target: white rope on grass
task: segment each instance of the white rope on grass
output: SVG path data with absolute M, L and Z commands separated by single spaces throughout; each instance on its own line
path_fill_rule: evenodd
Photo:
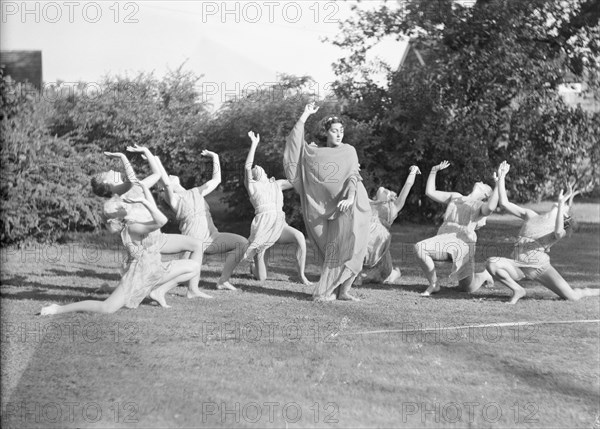
M 474 329 L 479 328 L 516 327 L 541 325 L 591 323 L 600 323 L 600 320 L 578 320 L 556 321 L 535 321 L 492 323 L 475 325 L 455 326 L 440 326 L 432 328 L 401 329 L 349 332 L 339 332 L 331 336 L 354 335 L 366 335 L 390 333 L 404 333 L 427 332 L 433 332 L 441 330 L 439 329 L 449 330 Z

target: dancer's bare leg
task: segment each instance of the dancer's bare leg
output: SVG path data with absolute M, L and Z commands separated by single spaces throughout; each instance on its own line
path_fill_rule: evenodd
M 171 262 L 171 267 L 161 280 L 161 284 L 152 291 L 149 295 L 152 299 L 158 302 L 163 308 L 169 308 L 170 306 L 166 304 L 165 296 L 168 291 L 173 288 L 179 283 L 185 282 L 196 277 L 199 274 L 201 267 L 197 262 L 190 259 L 191 260 L 176 260 Z
M 401 273 L 399 268 L 394 268 L 392 259 L 390 251 L 388 249 L 383 258 L 381 270 L 381 277 L 383 278 L 382 282 L 385 284 L 397 284 L 400 277 L 401 277 Z
M 201 266 L 203 259 L 203 255 L 204 251 L 203 247 L 203 243 L 199 240 L 189 236 L 178 234 L 165 234 L 166 238 L 166 242 L 160 251 L 163 254 L 174 254 L 187 251 L 191 252 L 189 259 L 196 262 Z M 213 297 L 199 290 L 200 270 L 199 270 L 196 276 L 188 280 L 188 287 L 187 298 L 211 298 Z
M 459 284 L 458 288 L 463 292 L 472 293 L 476 291 L 485 283 L 493 283 L 493 279 L 490 273 L 485 269 L 483 271 L 478 273 L 472 274 L 468 277 L 459 280 Z
M 265 281 L 267 277 L 267 267 L 265 259 L 267 254 L 267 250 L 263 250 L 262 252 L 258 252 L 253 256 L 254 264 L 254 269 L 253 273 L 255 279 L 261 281 Z
M 339 287 L 338 299 L 340 300 L 355 301 L 360 301 L 360 299 L 350 294 L 349 291 L 355 278 L 357 278 L 355 274 L 348 279 L 340 286 Z
M 592 288 L 572 288 L 560 274 L 551 266 L 535 279 L 562 298 L 568 300 L 576 301 L 585 297 L 596 296 L 600 296 L 600 289 Z
M 429 283 L 429 286 L 425 292 L 421 293 L 422 296 L 429 296 L 440 291 L 440 287 L 437 284 L 437 276 L 434 261 L 428 250 L 426 250 L 426 245 L 423 241 L 415 244 L 414 249 L 417 261 L 424 273 Z M 442 255 L 433 255 L 439 260 L 446 260 L 449 254 L 445 253 Z
M 307 286 L 311 286 L 314 284 L 306 278 L 305 274 L 306 252 L 307 254 L 305 237 L 300 231 L 288 225 L 285 225 L 281 235 L 277 242 L 283 244 L 292 243 L 296 243 L 296 265 L 301 282 Z
M 234 269 L 239 264 L 243 257 L 244 251 L 248 243 L 247 239 L 239 235 L 231 233 L 218 233 L 210 247 L 206 251 L 207 254 L 218 254 L 227 253 L 226 261 L 225 262 L 222 273 L 217 283 L 217 289 L 237 290 L 229 281 Z
M 87 300 L 74 303 L 68 304 L 62 306 L 55 304 L 49 306 L 43 307 L 40 313 L 42 316 L 47 315 L 75 312 L 92 312 L 110 314 L 115 312 L 126 305 L 126 300 L 125 293 L 122 286 L 118 286 L 105 301 L 91 300 Z
M 525 276 L 521 269 L 515 265 L 513 260 L 505 258 L 498 258 L 490 258 L 487 260 L 486 267 L 487 271 L 492 275 L 494 279 L 498 279 L 503 284 L 512 290 L 513 294 L 511 300 L 507 303 L 514 304 L 520 299 L 526 295 L 525 289 L 516 282 L 522 280 Z

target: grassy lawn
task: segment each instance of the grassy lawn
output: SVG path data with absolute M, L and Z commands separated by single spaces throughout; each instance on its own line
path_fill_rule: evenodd
M 137 310 L 122 310 L 113 315 L 71 314 L 43 318 L 35 315 L 45 303 L 104 298 L 93 291 L 105 282 L 116 283 L 121 251 L 110 239 L 90 239 L 57 246 L 36 246 L 24 250 L 2 249 L 2 427 L 464 427 L 591 428 L 600 425 L 600 323 L 583 323 L 455 329 L 471 325 L 529 321 L 600 320 L 600 299 L 592 298 L 578 302 L 562 302 L 553 293 L 530 281 L 523 282 L 528 295 L 514 307 L 506 305 L 510 292 L 499 284 L 468 295 L 445 288 L 431 299 L 418 296 L 427 287 L 411 252 L 411 244 L 436 232 L 433 226 L 398 224 L 393 227 L 393 257 L 403 274 L 400 285 L 364 285 L 355 291 L 361 302 L 316 303 L 309 300 L 310 289 L 296 282 L 291 248 L 277 247 L 271 255 L 270 279 L 262 284 L 250 278 L 246 262 L 237 269 L 231 281 L 241 289 L 237 292 L 211 290 L 214 300 L 187 300 L 182 286 L 166 299 L 173 307 L 165 311 L 146 300 Z M 552 248 L 553 264 L 574 287 L 600 287 L 600 205 L 589 203 L 573 208 L 580 229 Z M 509 255 L 519 224 L 496 213 L 479 232 L 478 269 L 488 256 Z M 222 259 L 210 256 L 204 265 L 201 286 L 212 289 L 220 273 Z M 437 265 L 442 286 L 448 286 L 449 263 Z M 310 251 L 307 275 L 315 281 L 320 274 Z M 414 330 L 402 333 L 363 333 L 370 330 Z

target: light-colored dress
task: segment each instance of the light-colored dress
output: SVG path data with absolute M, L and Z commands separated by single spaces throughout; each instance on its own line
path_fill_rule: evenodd
M 559 241 L 554 232 L 555 227 L 556 215 L 553 211 L 533 217 L 525 221 L 521 228 L 519 235 L 513 251 L 513 258 L 517 267 L 521 268 L 526 277 L 533 280 L 550 267 L 550 258 L 548 254 L 552 245 Z
M 420 242 L 420 251 L 424 251 L 434 255 L 441 255 L 450 254 L 453 264 L 450 278 L 454 280 L 461 280 L 474 274 L 475 264 L 475 255 L 477 236 L 475 231 L 485 225 L 487 217 L 481 214 L 481 208 L 484 203 L 480 200 L 475 200 L 460 196 L 462 197 L 452 198 L 446 209 L 443 223 L 435 236 Z
M 285 214 L 283 210 L 283 194 L 281 188 L 275 180 L 272 178 L 267 181 L 258 181 L 250 180 L 248 184 L 250 201 L 255 209 L 255 216 L 251 225 L 251 231 L 249 239 L 249 246 L 244 255 L 244 259 L 248 259 L 274 245 L 281 235 L 285 224 Z
M 202 194 L 200 188 L 198 187 L 176 194 L 179 199 L 176 214 L 176 218 L 179 223 L 179 228 L 182 234 L 201 240 L 205 247 L 213 242 L 218 231 L 213 222 L 209 206 Z
M 361 276 L 364 282 L 382 282 L 386 280 L 393 270 L 392 260 L 390 252 L 391 242 L 391 234 L 389 230 L 397 216 L 394 201 L 370 201 L 371 213 L 368 248 L 367 254 L 364 264 L 364 270 Z
M 129 205 L 130 207 L 128 210 L 128 217 L 142 223 L 151 222 L 153 219 L 150 213 L 143 204 L 139 203 L 130 204 L 128 203 L 123 203 Z M 126 198 L 137 199 L 144 198 L 144 193 L 142 187 L 135 184 L 132 184 L 131 188 L 121 196 L 121 199 L 128 199 Z
M 129 233 L 129 227 L 130 221 L 127 221 L 121 231 L 122 242 L 126 249 L 128 256 L 122 267 L 122 276 L 119 284 L 125 292 L 126 302 L 125 306 L 129 308 L 137 308 L 142 301 L 153 289 L 159 285 L 161 279 L 169 268 L 170 263 L 162 263 L 161 258 L 160 250 L 164 243 L 165 239 L 163 234 L 158 229 L 145 235 L 141 241 L 134 241 Z
M 394 201 L 370 201 L 371 210 L 370 229 L 367 255 L 364 264 L 366 268 L 373 268 L 383 259 L 385 254 L 389 251 L 391 244 L 391 234 L 389 230 L 393 222 L 397 216 L 394 212 Z
M 371 212 L 367 193 L 359 173 L 359 165 L 356 151 L 352 145 L 341 144 L 337 147 L 321 147 L 307 144 L 304 138 L 304 122 L 298 121 L 287 138 L 284 153 L 284 168 L 286 176 L 299 194 L 301 199 L 303 216 L 309 238 L 316 244 L 319 263 L 322 263 L 321 277 L 313 292 L 314 297 L 327 297 L 339 286 L 347 280 L 353 280 L 361 270 L 367 250 L 370 216 Z M 352 194 L 356 195 L 354 206 L 342 213 L 337 210 L 337 203 Z

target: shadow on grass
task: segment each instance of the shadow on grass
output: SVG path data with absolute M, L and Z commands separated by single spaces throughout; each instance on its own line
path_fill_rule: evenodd
M 311 289 L 311 293 L 308 293 L 300 291 L 294 291 L 278 289 L 272 289 L 257 285 L 243 285 L 238 288 L 244 292 L 261 294 L 274 296 L 281 297 L 287 297 L 294 298 L 300 300 L 307 301 L 312 300 L 312 287 Z
M 96 278 L 109 281 L 116 281 L 120 280 L 120 275 L 117 273 L 100 273 L 93 270 L 87 269 L 82 269 L 78 271 L 70 271 L 55 269 L 48 269 L 47 272 L 52 273 L 59 276 L 64 276 L 68 277 L 70 276 L 85 277 L 89 277 Z
M 17 293 L 5 292 L 1 294 L 4 298 L 13 298 L 16 296 L 26 295 L 28 296 L 21 299 L 35 299 L 37 293 L 52 289 L 61 290 L 66 290 L 80 292 L 85 294 L 89 294 L 93 292 L 93 288 L 88 288 L 81 286 L 72 286 L 45 284 L 38 282 L 26 280 L 26 276 L 17 275 L 13 277 L 1 280 L 0 285 L 4 286 L 27 287 L 38 289 L 31 291 L 21 291 Z

